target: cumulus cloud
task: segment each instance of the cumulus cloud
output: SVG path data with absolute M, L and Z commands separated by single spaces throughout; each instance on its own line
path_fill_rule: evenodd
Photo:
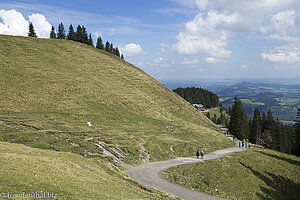
M 213 12 L 208 12 L 206 18 L 202 13 L 197 15 L 193 20 L 185 24 L 185 31 L 179 33 L 177 37 L 178 41 L 177 43 L 173 45 L 173 49 L 183 54 L 202 54 L 207 55 L 210 57 L 221 58 L 230 57 L 231 51 L 226 49 L 228 37 L 232 34 L 228 31 L 217 27 L 224 26 L 236 23 L 238 19 L 236 15 L 228 15 L 222 14 L 212 11 Z
M 188 65 L 195 65 L 199 63 L 200 62 L 196 59 L 190 60 L 186 58 L 183 58 L 185 59 L 181 61 L 181 64 Z
M 0 12 L 0 19 L 2 19 L 3 23 L 0 23 L 0 34 L 10 35 L 27 36 L 28 32 L 28 28 L 29 24 L 25 19 L 21 13 L 16 11 L 17 10 L 7 10 L 1 9 Z
M 300 62 L 300 44 L 296 44 L 292 45 L 286 45 L 275 48 L 275 49 L 268 52 L 265 52 L 260 54 L 262 59 L 265 60 L 276 63 L 288 63 L 288 64 Z
M 261 26 L 259 30 L 264 34 L 269 34 L 269 38 L 272 39 L 286 41 L 298 41 L 298 38 L 295 37 L 299 31 L 298 29 L 299 29 L 295 24 L 295 22 L 297 15 L 300 16 L 300 14 L 298 14 L 293 10 L 287 10 L 285 11 L 279 12 L 275 14 L 271 17 L 270 22 L 269 24 L 265 26 Z
M 28 34 L 28 29 L 29 23 L 24 17 L 21 13 L 15 10 L 7 10 L 1 9 L 0 12 L 0 17 L 4 23 L 0 23 L 0 34 L 14 35 L 23 36 L 27 36 Z M 29 21 L 32 22 L 36 33 L 38 37 L 47 38 L 48 38 L 51 30 L 51 26 L 50 23 L 46 20 L 45 16 L 38 13 L 36 13 L 29 16 Z
M 177 42 L 173 45 L 173 49 L 181 54 L 200 55 L 206 56 L 205 61 L 208 63 L 216 63 L 230 56 L 231 52 L 228 46 L 231 38 L 241 33 L 252 34 L 260 33 L 266 36 L 264 38 L 276 40 L 284 42 L 295 42 L 300 41 L 300 1 L 290 0 L 250 0 L 212 0 L 208 1 L 194 0 L 169 0 L 187 8 L 198 8 L 198 14 L 190 21 L 185 24 L 185 28 L 178 33 L 177 38 Z
M 213 64 L 215 64 L 219 62 L 220 62 L 220 60 L 216 58 L 212 57 L 207 57 L 206 59 L 205 57 L 205 62 Z
M 38 37 L 44 38 L 48 38 L 52 27 L 50 23 L 46 20 L 45 16 L 38 13 L 36 13 L 29 16 L 28 16 L 30 21 L 33 25 L 36 33 Z
M 132 43 L 128 43 L 130 44 L 126 44 L 124 47 L 124 45 L 120 45 L 119 49 L 121 53 L 125 56 L 132 56 L 137 55 L 142 53 L 142 47 L 138 44 Z

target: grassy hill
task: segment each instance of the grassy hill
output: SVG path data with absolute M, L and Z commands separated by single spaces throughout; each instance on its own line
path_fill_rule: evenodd
M 300 158 L 298 157 L 258 147 L 256 147 L 243 152 L 232 154 L 216 160 L 210 160 L 195 164 L 183 165 L 171 168 L 165 171 L 164 176 L 171 181 L 193 189 L 228 199 L 254 199 L 270 200 L 287 199 L 300 199 Z
M 0 35 L 0 136 L 0 140 L 24 144 L 28 146 L 59 151 L 70 152 L 89 157 L 104 157 L 111 162 L 121 160 L 126 163 L 135 164 L 147 161 L 167 159 L 176 156 L 184 156 L 193 155 L 199 145 L 209 151 L 234 145 L 219 132 L 219 128 L 180 97 L 138 68 L 113 55 L 90 46 L 66 40 L 19 37 Z M 92 119 L 92 127 L 87 131 L 87 123 Z
M 1 161 L 0 176 L 1 183 L 0 186 L 1 195 L 16 194 L 32 194 L 37 192 L 40 196 L 44 193 L 52 195 L 59 199 L 113 199 L 117 200 L 122 199 L 126 199 L 130 200 L 135 199 L 175 199 L 152 189 L 143 187 L 137 184 L 124 174 L 119 171 L 118 168 L 112 167 L 99 159 L 95 158 L 85 158 L 81 156 L 66 152 L 57 152 L 49 150 L 42 150 L 35 148 L 25 146 L 21 144 L 15 144 L 4 142 L 0 142 L 0 157 Z M 42 198 L 45 199 L 53 199 L 51 198 Z

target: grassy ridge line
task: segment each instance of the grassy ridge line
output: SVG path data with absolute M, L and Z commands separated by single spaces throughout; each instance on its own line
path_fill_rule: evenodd
M 177 95 L 140 69 L 111 54 L 84 44 L 65 40 L 29 38 L 0 35 L 0 89 L 0 140 L 21 143 L 34 147 L 64 151 L 69 151 L 83 155 L 102 153 L 95 143 L 103 142 L 109 147 L 120 148 L 126 155 L 125 162 L 132 163 L 140 162 L 140 145 L 144 146 L 150 154 L 150 160 L 162 160 L 177 156 L 189 156 L 194 153 L 199 146 L 204 147 L 209 151 L 234 145 L 228 141 L 213 123 Z M 93 120 L 93 125 L 86 136 L 87 126 L 86 122 Z M 171 146 L 175 150 L 175 154 L 170 150 Z M 170 131 L 169 126 L 175 127 Z M 26 127 L 22 125 L 29 125 L 32 127 Z
M 205 193 L 229 199 L 263 199 L 300 199 L 300 158 L 298 157 L 266 149 L 262 149 L 256 147 L 240 153 L 231 154 L 225 157 L 219 159 L 206 161 L 195 164 L 183 165 L 171 168 L 165 171 L 164 175 L 168 180 Z
M 37 192 L 41 193 L 46 192 L 57 194 L 57 199 L 131 199 L 173 199 L 173 198 L 155 190 L 142 187 L 137 184 L 124 174 L 99 159 L 88 159 L 71 153 L 63 152 L 58 152 L 46 150 L 41 150 L 34 148 L 24 146 L 24 145 L 0 142 L 0 158 L 1 162 L 0 175 L 1 184 L 0 185 L 0 192 L 14 194 L 28 194 Z

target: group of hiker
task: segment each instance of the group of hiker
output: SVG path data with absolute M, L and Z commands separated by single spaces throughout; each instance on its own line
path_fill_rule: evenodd
M 243 139 L 243 140 L 238 142 L 238 144 L 239 148 L 248 149 L 251 147 L 251 144 L 250 144 L 248 139 Z M 204 155 L 204 150 L 202 149 L 200 153 L 199 150 L 197 150 L 196 155 L 196 156 L 198 159 L 201 154 L 201 159 L 203 159 Z M 236 142 L 237 140 L 237 138 L 234 138 L 233 141 Z
M 198 159 L 201 153 L 201 159 L 203 159 L 204 155 L 204 151 L 203 148 L 199 154 L 199 150 L 197 150 L 196 156 Z
M 250 144 L 248 139 L 243 139 L 245 140 L 239 141 L 238 145 L 239 143 L 239 148 L 244 148 L 242 149 L 246 148 L 246 149 L 250 148 L 251 144 Z

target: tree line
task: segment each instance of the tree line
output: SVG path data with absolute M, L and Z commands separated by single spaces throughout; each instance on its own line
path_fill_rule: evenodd
M 82 25 L 78 25 L 75 32 L 72 24 L 69 25 L 69 29 L 67 35 L 64 26 L 62 22 L 58 25 L 58 27 L 57 34 L 53 25 L 51 29 L 50 35 L 49 37 L 53 39 L 64 39 L 71 40 L 77 42 L 83 43 L 89 45 L 94 46 L 93 41 L 91 34 L 87 34 L 87 29 Z M 123 54 L 120 54 L 118 47 L 114 47 L 113 44 L 108 41 L 107 40 L 104 47 L 103 41 L 101 37 L 98 37 L 97 40 L 96 44 L 96 48 L 104 50 L 115 55 L 124 59 L 124 58 Z M 29 24 L 29 29 L 28 36 L 31 37 L 37 37 L 36 33 L 35 32 L 34 27 L 32 23 Z
M 299 110 L 296 124 L 296 128 L 286 125 L 281 123 L 278 118 L 275 121 L 270 108 L 267 113 L 267 114 L 263 112 L 262 115 L 257 108 L 254 111 L 254 115 L 253 119 L 248 119 L 247 115 L 243 108 L 242 102 L 236 97 L 234 103 L 231 109 L 231 116 L 229 125 L 229 129 L 230 133 L 240 139 L 248 139 L 252 143 L 260 145 L 265 147 L 271 149 L 286 153 L 298 155 L 299 157 L 299 130 L 300 112 Z
M 201 104 L 206 108 L 210 108 L 218 106 L 219 102 L 219 97 L 215 94 L 207 90 L 202 88 L 193 87 L 181 88 L 182 87 L 172 90 L 191 104 Z

